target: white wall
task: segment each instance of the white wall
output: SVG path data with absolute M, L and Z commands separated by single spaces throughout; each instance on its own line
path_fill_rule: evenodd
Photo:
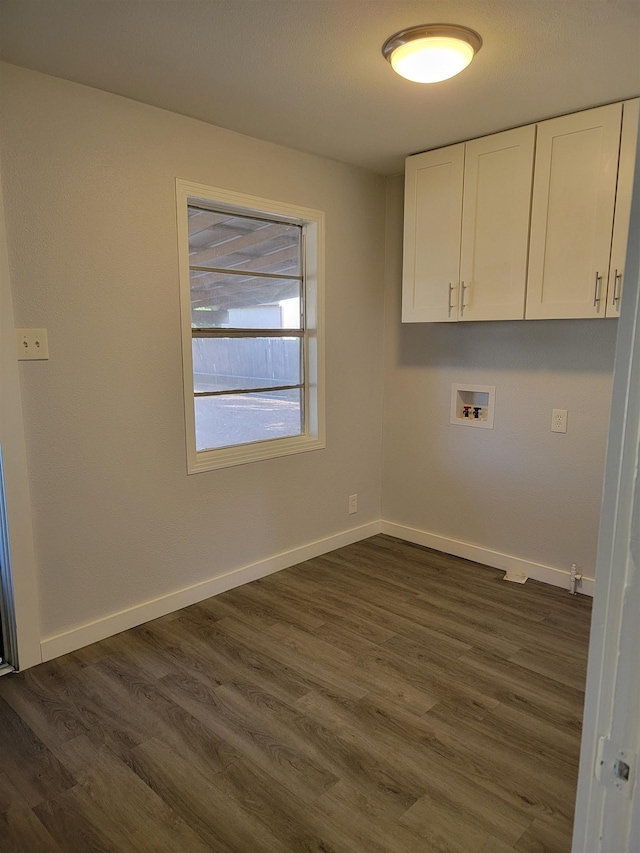
M 40 634 L 46 658 L 234 584 L 228 573 L 257 565 L 256 574 L 309 555 L 374 532 L 381 516 L 388 531 L 499 566 L 504 556 L 552 573 L 544 578 L 557 582 L 574 561 L 587 576 L 593 576 L 616 330 L 616 321 L 560 321 L 434 325 L 400 323 L 402 178 L 383 179 L 368 172 L 253 139 L 113 95 L 4 64 L 0 132 L 9 253 L 16 325 L 49 328 L 50 361 L 20 364 L 41 610 Z M 181 378 L 174 183 L 176 176 L 327 211 L 327 450 L 190 476 L 186 475 Z M 458 380 L 497 385 L 494 431 L 448 425 L 451 383 Z M 564 436 L 550 433 L 551 408 L 569 409 L 569 432 Z M 347 516 L 347 495 L 359 494 L 358 516 Z M 382 409 L 383 310 L 385 318 L 384 419 Z M 384 465 L 380 424 L 384 423 Z
M 366 171 L 272 145 L 97 90 L 7 65 L 2 67 L 2 164 L 16 326 L 48 328 L 50 361 L 20 364 L 41 604 L 41 636 L 46 639 L 266 558 L 380 519 L 384 180 Z M 186 475 L 174 189 L 175 177 L 326 210 L 327 450 L 190 476 Z M 347 516 L 347 495 L 359 493 L 358 515 Z M 126 627 L 129 616 L 111 626 Z M 56 649 L 71 648 L 72 638 Z
M 415 540 L 504 567 L 510 567 L 499 555 L 513 556 L 534 574 L 557 581 L 545 568 L 568 571 L 573 561 L 590 578 L 594 573 L 616 333 L 616 320 L 581 320 L 439 324 L 400 324 L 403 178 L 388 179 L 385 320 L 385 382 L 383 519 L 431 536 L 413 536 Z M 495 429 L 489 430 L 449 424 L 451 384 L 457 381 L 496 385 Z M 569 409 L 567 434 L 550 433 L 552 408 Z M 461 547 L 461 543 L 486 548 L 487 552 Z

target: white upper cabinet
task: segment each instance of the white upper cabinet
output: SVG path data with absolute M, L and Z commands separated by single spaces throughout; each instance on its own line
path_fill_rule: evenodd
M 612 245 L 608 279 L 607 299 L 605 312 L 607 317 L 619 316 L 620 301 L 624 280 L 624 271 L 630 218 L 631 200 L 638 134 L 638 127 L 640 108 L 640 98 L 623 102 L 622 130 Z
M 403 322 L 507 319 L 523 319 L 524 311 L 528 236 L 535 129 L 533 125 L 410 157 L 406 160 L 403 307 Z
M 618 103 L 542 122 L 538 128 L 532 210 L 526 317 L 531 318 L 584 318 L 605 316 L 615 201 L 622 114 L 622 105 Z
M 402 322 L 588 318 L 618 317 L 622 293 L 637 142 L 640 99 L 635 99 L 579 112 L 410 157 L 406 161 Z
M 459 296 L 459 268 L 464 156 L 464 143 L 407 158 L 405 178 L 405 213 L 402 320 L 406 322 L 451 321 L 457 319 L 457 307 Z
M 535 126 L 531 125 L 474 140 L 466 144 L 465 158 L 460 273 L 459 320 L 490 320 L 523 319 L 524 315 L 530 207 L 534 156 Z

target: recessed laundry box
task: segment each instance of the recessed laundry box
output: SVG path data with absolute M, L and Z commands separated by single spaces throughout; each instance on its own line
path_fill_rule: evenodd
M 452 387 L 451 402 L 450 423 L 483 428 L 493 429 L 494 421 L 495 386 L 453 383 Z

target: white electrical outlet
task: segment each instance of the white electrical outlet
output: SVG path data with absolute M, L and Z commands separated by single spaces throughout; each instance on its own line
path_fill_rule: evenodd
M 348 502 L 348 510 L 349 514 L 353 514 L 357 513 L 358 509 L 358 498 L 357 494 L 349 495 Z
M 559 433 L 567 433 L 567 425 L 568 411 L 561 409 L 554 409 L 552 412 L 552 420 L 551 431 Z
M 17 356 L 19 360 L 47 360 L 49 357 L 47 333 L 46 329 L 26 329 L 22 328 L 15 330 L 16 336 Z

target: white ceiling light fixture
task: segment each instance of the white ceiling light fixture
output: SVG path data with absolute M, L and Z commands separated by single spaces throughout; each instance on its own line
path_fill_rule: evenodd
M 386 40 L 382 48 L 382 53 L 398 74 L 414 82 L 427 83 L 439 82 L 454 76 L 466 68 L 482 45 L 482 40 L 478 33 L 466 27 L 450 24 L 429 24 L 409 28 L 399 31 Z

